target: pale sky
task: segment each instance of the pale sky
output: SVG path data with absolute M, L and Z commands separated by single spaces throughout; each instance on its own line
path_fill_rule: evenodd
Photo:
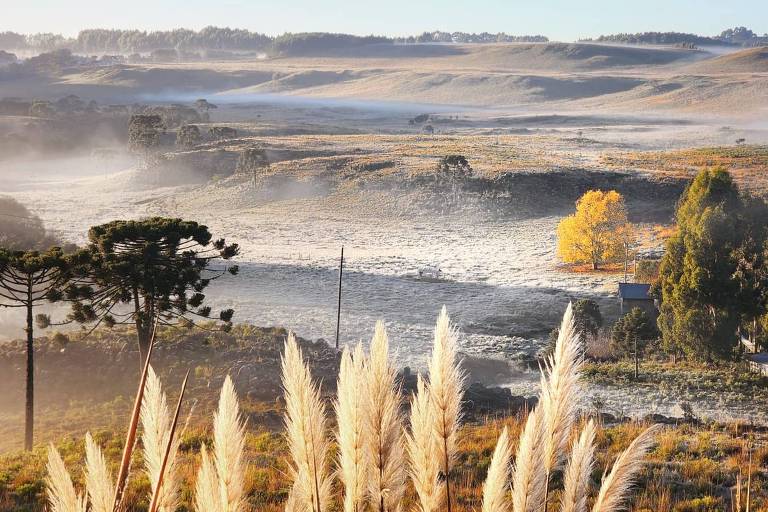
M 569 41 L 602 34 L 623 32 L 664 31 L 690 32 L 705 35 L 714 35 L 734 26 L 746 26 L 760 34 L 768 32 L 768 0 L 610 0 L 378 0 L 134 0 L 117 2 L 108 0 L 1 0 L 0 32 L 8 30 L 25 33 L 52 32 L 73 36 L 82 28 L 124 28 L 148 30 L 168 29 L 180 27 L 198 29 L 208 25 L 242 28 L 274 35 L 285 32 L 315 31 L 386 35 L 410 35 L 433 30 L 476 32 L 487 31 L 521 35 L 542 34 L 554 40 Z

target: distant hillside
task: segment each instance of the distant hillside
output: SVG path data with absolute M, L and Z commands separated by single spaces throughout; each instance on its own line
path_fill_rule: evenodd
M 628 44 L 648 44 L 694 46 L 756 46 L 768 44 L 768 33 L 760 37 L 747 27 L 738 27 L 723 31 L 720 35 L 711 37 L 688 33 L 666 32 L 622 33 L 607 35 L 602 35 L 594 39 L 586 39 L 586 41 Z
M 768 73 L 768 47 L 760 47 L 743 50 L 696 63 L 688 67 L 687 70 L 699 73 L 711 74 L 732 73 Z
M 175 50 L 179 52 L 208 51 L 234 51 L 261 52 L 279 55 L 313 54 L 331 49 L 350 48 L 373 43 L 387 43 L 391 44 L 448 42 L 457 43 L 536 42 L 547 42 L 547 38 L 540 35 L 533 36 L 483 33 L 478 34 L 459 32 L 449 33 L 438 31 L 401 38 L 393 38 L 381 36 L 361 36 L 320 32 L 304 33 L 286 33 L 275 37 L 242 29 L 234 29 L 209 26 L 197 31 L 186 29 L 177 29 L 169 31 L 150 31 L 107 29 L 90 29 L 81 31 L 76 38 L 66 38 L 58 34 L 21 34 L 13 32 L 0 32 L 0 50 L 22 50 L 42 52 L 64 49 L 79 53 L 116 53 L 121 54 L 146 53 L 158 50 Z
M 474 50 L 465 58 L 467 64 L 480 65 L 491 69 L 496 68 L 508 69 L 564 71 L 593 70 L 620 67 L 651 66 L 668 64 L 679 61 L 700 58 L 703 52 L 685 49 L 621 47 L 612 45 L 572 43 L 537 44 L 497 45 Z

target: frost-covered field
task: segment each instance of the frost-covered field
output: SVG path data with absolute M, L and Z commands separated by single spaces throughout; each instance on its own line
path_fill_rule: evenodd
M 368 338 L 377 319 L 385 319 L 402 365 L 421 366 L 430 340 L 433 321 L 442 305 L 447 306 L 464 333 L 467 352 L 515 356 L 535 353 L 539 342 L 556 324 L 569 299 L 590 296 L 602 297 L 607 311 L 615 310 L 615 277 L 576 275 L 558 270 L 554 254 L 554 228 L 558 219 L 551 217 L 523 220 L 503 220 L 476 215 L 464 216 L 370 219 L 331 214 L 314 200 L 292 200 L 266 204 L 243 211 L 226 211 L 226 203 L 214 211 L 178 201 L 188 191 L 181 189 L 127 192 L 120 186 L 120 176 L 102 177 L 31 186 L 26 190 L 21 186 L 12 194 L 28 205 L 67 240 L 82 243 L 90 225 L 118 218 L 134 218 L 154 214 L 177 215 L 209 224 L 214 234 L 242 244 L 240 276 L 223 278 L 208 289 L 213 305 L 235 307 L 237 321 L 286 326 L 306 337 L 333 340 L 335 332 L 339 254 L 342 244 L 345 249 L 341 334 L 342 344 Z M 445 278 L 439 282 L 420 281 L 415 277 L 419 268 L 439 264 Z
M 198 205 L 199 188 L 170 188 L 148 191 L 125 191 L 123 174 L 97 176 L 17 183 L 11 194 L 27 204 L 66 240 L 83 243 L 88 226 L 118 218 L 134 218 L 156 214 L 181 216 L 209 224 L 215 236 L 223 236 L 242 245 L 240 276 L 223 278 L 208 289 L 212 307 L 234 307 L 237 322 L 284 326 L 304 337 L 332 342 L 335 334 L 339 250 L 343 244 L 345 252 L 341 330 L 341 344 L 369 340 L 376 319 L 385 319 L 399 364 L 420 368 L 426 360 L 434 320 L 441 306 L 446 305 L 462 331 L 462 346 L 467 353 L 512 361 L 509 373 L 488 376 L 488 380 L 508 385 L 514 394 L 531 395 L 536 391 L 538 373 L 517 362 L 535 354 L 571 299 L 593 297 L 600 301 L 605 316 L 615 316 L 617 307 L 615 292 L 618 276 L 568 273 L 559 268 L 554 254 L 556 217 L 524 219 L 499 218 L 477 213 L 440 216 L 357 216 L 326 198 L 277 201 L 232 210 L 226 187 L 210 187 L 204 192 L 215 199 Z M 583 396 L 586 407 L 598 396 L 608 412 L 631 414 L 649 413 L 679 414 L 679 403 L 689 401 L 702 416 L 728 417 L 765 420 L 768 412 L 735 397 L 684 396 L 672 391 L 594 386 Z M 427 283 L 414 278 L 419 267 L 440 264 L 445 280 Z M 4 331 L 20 322 L 3 311 L 0 324 Z

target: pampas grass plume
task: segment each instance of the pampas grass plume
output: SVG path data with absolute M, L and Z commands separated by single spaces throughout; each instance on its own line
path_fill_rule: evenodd
M 442 501 L 442 493 L 443 487 L 440 481 L 440 467 L 439 460 L 435 455 L 437 448 L 437 439 L 434 435 L 433 409 L 430 404 L 429 391 L 420 373 L 417 377 L 417 391 L 412 398 L 410 412 L 410 431 L 406 436 L 406 445 L 410 463 L 409 468 L 409 475 L 418 498 L 418 512 L 433 512 L 438 509 Z
M 508 430 L 505 426 L 499 437 L 494 451 L 485 482 L 483 486 L 483 493 L 482 512 L 509 512 L 509 507 L 508 493 L 510 485 L 510 476 L 512 451 L 509 437 Z
M 48 500 L 50 507 L 50 512 L 86 512 L 86 501 L 84 496 L 80 495 L 76 492 L 70 476 L 58 451 L 50 444 L 48 451 L 47 476 L 45 480 L 46 486 L 48 490 Z
M 383 322 L 379 321 L 376 326 L 366 366 L 366 401 L 367 455 L 369 463 L 368 491 L 371 508 L 375 511 L 382 512 L 399 510 L 405 490 L 406 474 L 402 420 L 400 413 L 401 398 L 399 389 L 395 381 L 396 373 L 389 361 L 389 342 Z
M 344 486 L 344 512 L 358 512 L 365 502 L 366 494 L 366 473 L 367 465 L 365 447 L 364 395 L 360 392 L 364 384 L 364 355 L 362 345 L 358 344 L 354 351 L 354 356 L 347 347 L 342 353 L 337 388 L 337 399 L 334 405 L 338 425 L 337 440 L 339 448 L 338 463 L 338 474 Z
M 564 474 L 564 488 L 561 508 L 561 512 L 587 512 L 587 500 L 590 484 L 590 478 L 595 465 L 594 456 L 596 429 L 594 420 L 589 420 L 584 427 L 578 439 L 572 449 L 570 459 Z
M 285 420 L 287 439 L 292 460 L 291 471 L 294 481 L 293 493 L 298 508 L 305 511 L 324 512 L 328 508 L 331 497 L 331 479 L 328 469 L 328 458 L 330 443 L 326 436 L 327 424 L 324 405 L 321 399 L 319 387 L 312 382 L 309 368 L 304 364 L 302 352 L 297 343 L 293 333 L 289 333 L 282 358 L 282 381 L 285 392 L 286 409 Z
M 623 453 L 616 460 L 610 473 L 604 479 L 598 496 L 593 507 L 593 512 L 616 512 L 624 506 L 628 498 L 629 492 L 636 478 L 643 467 L 645 456 L 653 444 L 655 435 L 659 429 L 659 425 L 654 425 L 647 429 L 635 439 Z
M 85 480 L 87 492 L 90 503 L 90 512 L 112 512 L 112 508 L 114 501 L 114 482 L 108 468 L 102 452 L 91 436 L 89 431 L 85 438 L 86 467 L 85 476 Z

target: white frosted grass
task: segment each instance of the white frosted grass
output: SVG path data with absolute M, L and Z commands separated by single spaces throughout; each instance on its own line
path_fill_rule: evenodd
M 563 273 L 556 264 L 554 231 L 559 218 L 553 216 L 524 220 L 498 219 L 480 215 L 458 215 L 448 220 L 428 217 L 356 218 L 317 207 L 310 201 L 294 201 L 252 206 L 230 215 L 216 210 L 217 206 L 228 203 L 229 190 L 184 188 L 165 188 L 149 192 L 124 190 L 125 174 L 108 177 L 92 173 L 61 188 L 52 177 L 49 183 L 17 182 L 8 193 L 30 206 L 53 230 L 61 232 L 66 240 L 84 243 L 89 225 L 121 218 L 154 215 L 179 215 L 207 223 L 216 237 L 222 235 L 242 245 L 241 276 L 225 278 L 207 289 L 207 299 L 214 310 L 230 306 L 236 310 L 235 321 L 288 327 L 304 338 L 333 340 L 335 334 L 337 270 L 340 245 L 345 245 L 345 276 L 341 332 L 342 344 L 369 338 L 367 328 L 380 318 L 386 318 L 389 335 L 399 343 L 391 348 L 397 365 L 421 369 L 431 346 L 433 313 L 446 304 L 463 333 L 462 347 L 468 354 L 513 358 L 535 355 L 548 329 L 558 325 L 563 305 L 570 299 L 596 294 L 606 297 L 600 304 L 605 312 L 618 306 L 612 295 L 620 276 Z M 718 418 L 721 410 L 714 395 L 599 386 L 594 393 L 607 402 L 605 410 L 635 415 L 655 412 L 672 415 L 681 401 L 690 401 L 699 415 Z M 728 397 L 729 408 L 734 418 L 768 420 L 768 409 L 758 410 L 747 400 Z M 532 396 L 539 392 L 536 374 L 517 374 L 510 384 L 513 394 Z M 0 311 L 0 335 L 22 336 L 20 312 Z M 418 282 L 412 276 L 420 267 L 439 263 L 449 283 Z M 198 203 L 210 193 L 209 206 Z M 527 332 L 542 332 L 535 341 Z

